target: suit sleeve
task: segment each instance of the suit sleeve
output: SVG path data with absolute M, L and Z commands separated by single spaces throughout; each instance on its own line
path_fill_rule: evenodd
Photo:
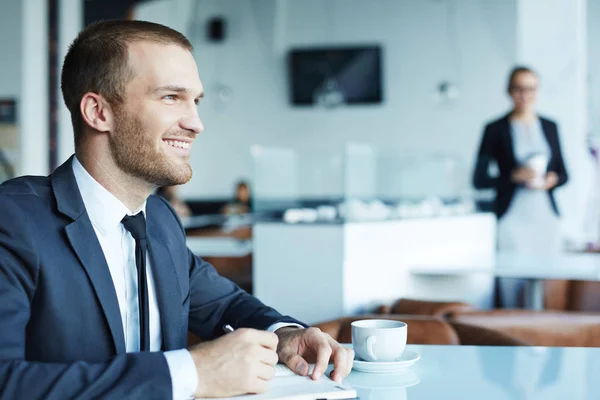
M 211 265 L 195 255 L 187 248 L 189 268 L 189 295 L 187 301 L 189 301 L 189 330 L 199 337 L 204 340 L 210 340 L 223 335 L 223 326 L 228 324 L 235 328 L 251 328 L 265 330 L 277 323 L 297 324 L 307 328 L 307 325 L 288 316 L 284 316 L 272 308 L 265 305 L 255 297 L 249 294 L 228 279 L 221 277 Z M 159 198 L 169 209 L 179 225 L 183 241 L 185 241 L 185 231 L 177 214 L 171 205 L 164 198 Z
M 480 189 L 497 188 L 498 184 L 498 178 L 491 177 L 488 171 L 489 165 L 492 161 L 496 161 L 494 154 L 495 148 L 494 150 L 495 145 L 492 130 L 490 124 L 485 128 L 478 152 L 476 160 L 473 178 L 473 184 L 475 188 Z
M 173 397 L 168 367 L 163 353 L 133 353 L 117 356 L 107 362 L 99 363 L 89 363 L 82 361 L 76 361 L 61 363 L 50 363 L 28 360 L 26 356 L 26 329 L 31 311 L 31 301 L 37 289 L 36 284 L 40 271 L 32 224 L 11 198 L 0 195 L 0 300 L 0 375 L 0 399 L 58 399 L 93 398 L 127 398 L 132 396 L 155 399 L 167 399 Z
M 194 255 L 188 249 L 190 262 L 190 296 L 189 327 L 192 332 L 203 339 L 211 339 L 222 335 L 222 328 L 225 324 L 229 324 L 235 328 L 248 327 L 263 330 L 267 330 L 271 325 L 280 322 L 294 323 L 307 326 L 290 317 L 282 315 L 273 309 L 265 305 L 255 297 L 247 293 L 229 280 L 220 276 L 211 265 Z
M 554 154 L 555 161 L 549 169 L 554 172 L 558 175 L 558 185 L 554 188 L 564 185 L 568 180 L 568 176 L 563 157 L 557 125 L 553 122 L 554 131 L 554 145 L 552 150 Z

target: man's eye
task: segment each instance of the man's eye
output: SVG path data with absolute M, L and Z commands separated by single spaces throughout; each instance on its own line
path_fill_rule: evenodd
M 176 96 L 172 95 L 167 95 L 162 98 L 166 100 L 172 101 L 176 99 Z

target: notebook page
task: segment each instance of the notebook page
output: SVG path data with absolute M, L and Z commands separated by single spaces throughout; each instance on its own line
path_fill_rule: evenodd
M 274 366 L 275 373 L 275 377 L 284 376 L 291 376 L 296 375 L 294 371 L 291 370 L 287 365 L 279 363 Z M 315 364 L 309 364 L 309 371 L 308 375 L 312 375 L 312 374 L 314 370 Z
M 313 400 L 323 398 L 328 400 L 332 399 L 355 399 L 357 396 L 356 391 L 347 386 L 337 383 L 325 376 L 315 382 L 309 377 L 294 375 L 283 376 L 276 377 L 269 382 L 269 388 L 266 393 L 255 395 L 243 395 L 222 400 Z

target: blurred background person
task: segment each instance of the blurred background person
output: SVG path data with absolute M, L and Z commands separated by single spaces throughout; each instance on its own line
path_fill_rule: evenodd
M 251 201 L 249 184 L 245 181 L 240 181 L 236 184 L 234 197 L 233 201 L 225 205 L 223 209 L 223 213 L 227 215 L 245 214 L 250 212 L 251 208 Z
M 191 210 L 184 200 L 178 197 L 177 192 L 177 186 L 165 186 L 157 188 L 156 195 L 160 196 L 166 199 L 173 207 L 181 219 L 192 216 Z
M 561 248 L 558 219 L 559 213 L 553 190 L 567 182 L 567 173 L 562 156 L 557 125 L 554 121 L 537 115 L 535 104 L 538 86 L 538 78 L 534 71 L 527 67 L 520 66 L 513 69 L 509 76 L 508 91 L 514 107 L 507 115 L 486 125 L 477 157 L 473 180 L 474 186 L 479 189 L 491 188 L 496 190 L 494 209 L 498 219 L 498 251 L 514 253 L 546 254 L 550 252 L 558 252 Z M 501 303 L 504 307 L 511 308 L 523 305 L 520 296 L 524 286 L 524 281 L 502 279 L 499 286 Z M 498 172 L 496 176 L 490 173 L 490 163 L 496 164 Z

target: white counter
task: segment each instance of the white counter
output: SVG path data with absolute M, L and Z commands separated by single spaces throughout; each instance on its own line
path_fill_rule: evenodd
M 432 300 L 463 300 L 485 309 L 492 305 L 493 276 L 482 274 L 455 276 L 421 276 L 409 273 L 412 266 L 419 265 L 437 266 L 454 265 L 493 265 L 496 239 L 496 220 L 492 213 L 480 213 L 472 215 L 373 222 L 354 222 L 335 224 L 309 224 L 257 223 L 253 231 L 254 256 L 253 275 L 254 293 L 259 299 L 283 313 L 291 315 L 310 324 L 347 315 L 370 311 L 380 304 L 388 304 L 401 296 Z

